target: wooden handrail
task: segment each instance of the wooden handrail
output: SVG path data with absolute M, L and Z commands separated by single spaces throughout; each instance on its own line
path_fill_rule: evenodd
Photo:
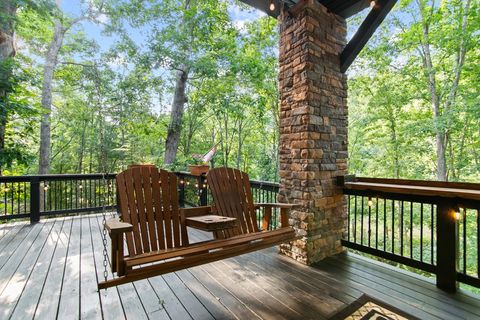
M 404 194 L 413 195 L 433 197 L 456 198 L 471 200 L 480 201 L 480 189 L 472 189 L 448 187 L 406 184 L 399 184 L 376 182 L 345 182 L 344 188 L 352 190 L 368 190 L 380 192 Z

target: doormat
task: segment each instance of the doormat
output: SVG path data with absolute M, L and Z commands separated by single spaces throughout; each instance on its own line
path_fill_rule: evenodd
M 419 320 L 419 318 L 412 316 L 397 308 L 364 294 L 358 299 L 330 318 L 332 320 Z

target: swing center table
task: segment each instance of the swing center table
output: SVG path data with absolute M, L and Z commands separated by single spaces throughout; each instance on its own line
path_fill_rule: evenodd
M 186 218 L 186 226 L 206 231 L 211 232 L 233 228 L 237 226 L 237 219 L 233 217 L 229 217 L 216 215 L 204 215 L 191 217 Z

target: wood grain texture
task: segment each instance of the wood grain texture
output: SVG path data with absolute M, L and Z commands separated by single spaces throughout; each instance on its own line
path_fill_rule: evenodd
M 325 260 L 312 267 L 305 266 L 278 254 L 275 247 L 172 273 L 167 276 L 159 276 L 98 292 L 92 289 L 92 275 L 101 279 L 103 275 L 101 215 L 91 215 L 77 218 L 70 217 L 54 222 L 42 221 L 32 230 L 37 234 L 19 233 L 11 240 L 21 245 L 9 249 L 8 255 L 18 255 L 15 251 L 22 252 L 24 258 L 16 259 L 17 265 L 3 292 L 16 292 L 9 301 L 15 308 L 6 319 L 30 319 L 34 316 L 40 319 L 56 319 L 59 302 L 65 297 L 61 289 L 64 269 L 70 269 L 69 262 L 75 260 L 79 263 L 78 275 L 71 274 L 78 289 L 69 293 L 77 302 L 69 305 L 70 315 L 109 319 L 197 319 L 199 315 L 216 319 L 275 319 L 279 318 L 300 319 L 325 319 L 365 293 L 425 319 L 476 319 L 480 317 L 480 299 L 461 292 L 451 295 L 438 290 L 433 281 L 403 270 L 351 254 L 343 254 Z M 206 241 L 209 235 L 197 230 L 190 230 L 189 237 L 193 241 Z M 27 246 L 37 253 L 37 257 L 26 258 Z M 12 310 L 11 306 L 0 302 L 0 310 Z M 34 243 L 33 238 L 40 239 L 40 243 L 33 247 Z M 78 238 L 79 251 L 73 250 Z M 88 307 L 92 303 L 99 312 Z M 22 278 L 30 272 L 28 279 Z M 0 225 L 0 229 L 7 225 Z

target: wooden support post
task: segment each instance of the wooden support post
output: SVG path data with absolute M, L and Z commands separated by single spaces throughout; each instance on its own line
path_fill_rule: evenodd
M 113 235 L 114 238 L 112 239 L 111 237 L 111 267 L 112 273 L 117 272 L 118 258 L 118 241 L 119 243 L 118 235 Z
M 117 235 L 117 240 L 116 238 L 117 244 L 117 254 L 115 259 L 117 260 L 116 265 L 116 267 L 117 275 L 120 276 L 124 275 L 126 270 L 125 271 L 124 252 L 124 237 L 123 233 Z
M 264 214 L 262 222 L 262 229 L 263 231 L 267 231 L 269 226 L 270 220 L 271 222 L 272 212 L 272 207 L 270 206 L 266 206 L 264 209 Z
M 33 224 L 39 222 L 40 218 L 40 182 L 39 177 L 33 177 L 31 178 L 30 187 L 30 223 Z
M 281 208 L 280 210 L 281 218 L 281 227 L 284 228 L 289 226 L 289 209 L 285 208 Z
M 454 293 L 458 287 L 457 279 L 458 247 L 458 228 L 457 219 L 455 215 L 456 208 L 450 202 L 439 202 L 437 206 L 437 278 L 437 287 L 448 292 Z

